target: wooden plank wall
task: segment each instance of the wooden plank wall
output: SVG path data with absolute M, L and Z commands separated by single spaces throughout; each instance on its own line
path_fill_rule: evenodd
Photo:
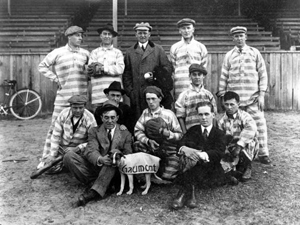
M 291 52 L 286 51 L 282 52 L 266 52 L 262 53 L 266 63 L 269 79 L 269 88 L 266 97 L 266 109 L 279 110 L 300 110 L 300 52 Z M 39 62 L 41 62 L 45 55 L 33 54 L 2 54 L 0 57 L 0 83 L 2 84 L 4 79 L 13 79 L 17 80 L 19 89 L 32 86 L 32 88 L 41 94 L 43 102 L 42 113 L 51 113 L 53 109 L 53 104 L 55 97 L 56 89 L 56 85 L 40 74 L 37 69 Z M 213 93 L 216 93 L 218 86 L 218 81 L 221 70 L 222 63 L 225 53 L 223 52 L 213 52 L 208 55 L 208 74 L 205 80 L 206 88 Z M 4 92 L 2 86 L 0 89 L 0 101 L 3 102 Z

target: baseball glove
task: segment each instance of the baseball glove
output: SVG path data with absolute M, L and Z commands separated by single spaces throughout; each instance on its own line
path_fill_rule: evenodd
M 162 134 L 160 132 L 160 128 L 167 128 L 167 125 L 165 121 L 161 118 L 153 118 L 155 119 L 150 119 L 150 120 L 146 122 L 145 126 L 145 130 L 146 136 L 150 139 L 154 140 L 159 144 L 161 144 L 162 143 L 164 139 Z
M 89 66 L 88 64 L 87 72 L 89 77 L 101 77 L 101 64 L 96 62 L 91 63 Z

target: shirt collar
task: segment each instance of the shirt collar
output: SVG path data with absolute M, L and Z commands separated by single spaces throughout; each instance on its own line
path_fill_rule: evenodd
M 234 120 L 237 116 L 237 112 L 232 115 L 232 116 Z M 229 116 L 226 112 L 226 116 L 229 118 L 231 118 L 231 116 Z
M 181 40 L 183 43 L 190 44 L 195 41 L 194 36 L 193 36 L 190 42 L 191 43 L 187 43 L 182 36 Z
M 115 132 L 116 126 L 115 124 L 115 126 L 112 130 L 111 128 L 111 137 L 113 137 Z M 109 129 L 106 129 L 107 133 L 109 132 Z
M 68 43 L 67 42 L 66 47 L 67 49 L 72 52 L 79 52 L 80 48 L 81 47 L 76 47 L 73 49 L 70 47 Z
M 208 137 L 210 133 L 213 126 L 212 123 L 210 126 L 204 127 L 201 125 L 201 130 L 203 134 L 205 128 L 207 131 L 207 135 Z
M 242 49 L 242 51 L 246 51 L 249 47 L 249 46 L 245 44 Z M 234 51 L 239 53 L 240 51 L 240 47 L 239 49 L 236 45 L 234 48 Z
M 146 43 L 140 43 L 139 41 L 139 45 L 141 49 L 142 47 L 143 46 L 144 46 L 145 50 L 148 44 L 148 40 Z
M 109 50 L 113 49 L 113 45 L 111 45 L 108 47 L 104 47 L 101 42 L 100 47 L 103 49 L 108 49 Z
M 148 108 L 149 112 L 151 115 L 158 114 L 160 113 L 163 106 L 160 106 L 158 109 L 153 112 Z
M 204 85 L 200 85 L 199 89 L 198 87 L 197 89 L 191 82 L 190 86 L 190 90 L 191 89 L 197 92 L 198 92 L 204 89 Z

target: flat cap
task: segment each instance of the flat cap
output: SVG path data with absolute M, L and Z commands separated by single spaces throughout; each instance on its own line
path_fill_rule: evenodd
M 231 28 L 230 33 L 232 35 L 236 34 L 237 33 L 247 33 L 247 28 L 246 27 L 238 26 L 236 27 Z
M 191 25 L 191 23 L 194 27 L 196 23 L 195 20 L 189 18 L 185 18 L 180 20 L 177 22 L 178 29 L 179 28 L 186 25 Z
M 108 23 L 107 25 L 98 29 L 97 30 L 97 31 L 100 35 L 102 32 L 102 31 L 106 30 L 110 32 L 111 32 L 111 33 L 113 36 L 114 37 L 118 36 L 118 34 L 114 29 L 112 24 Z
M 87 103 L 88 100 L 86 96 L 82 95 L 73 95 L 72 97 L 68 99 L 68 102 L 71 104 L 83 104 Z
M 81 27 L 75 26 L 70 26 L 65 32 L 65 36 L 74 35 L 72 34 L 79 33 L 84 33 L 83 29 Z
M 146 23 L 142 22 L 141 23 L 137 23 L 134 27 L 133 29 L 136 30 L 147 30 L 151 31 L 152 30 L 152 26 L 150 26 L 150 25 L 147 21 Z
M 189 73 L 193 73 L 192 72 L 198 71 L 204 75 L 207 75 L 207 70 L 201 65 L 194 63 L 195 64 L 191 64 L 189 68 Z
M 161 89 L 155 86 L 148 86 L 144 91 L 144 95 L 146 95 L 148 93 L 153 93 L 157 95 L 159 97 L 165 98 L 164 97 L 164 96 Z

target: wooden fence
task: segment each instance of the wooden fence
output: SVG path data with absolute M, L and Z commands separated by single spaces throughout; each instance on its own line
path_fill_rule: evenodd
M 262 54 L 265 60 L 268 72 L 269 80 L 269 88 L 266 97 L 266 109 L 289 110 L 300 110 L 300 52 L 280 51 L 282 52 L 263 52 Z M 56 91 L 56 85 L 40 74 L 37 69 L 39 62 L 41 62 L 45 55 L 35 54 L 31 54 L 0 54 L 0 83 L 3 83 L 3 80 L 8 79 L 13 79 L 17 80 L 19 89 L 21 88 L 30 87 L 40 93 L 42 97 L 43 103 L 42 113 L 48 113 L 52 112 Z M 225 55 L 225 52 L 211 52 L 208 56 L 208 75 L 206 78 L 206 88 L 213 93 L 216 93 L 218 86 L 218 80 L 220 75 L 222 62 Z M 0 88 L 0 101 L 3 102 L 4 94 L 3 88 Z

